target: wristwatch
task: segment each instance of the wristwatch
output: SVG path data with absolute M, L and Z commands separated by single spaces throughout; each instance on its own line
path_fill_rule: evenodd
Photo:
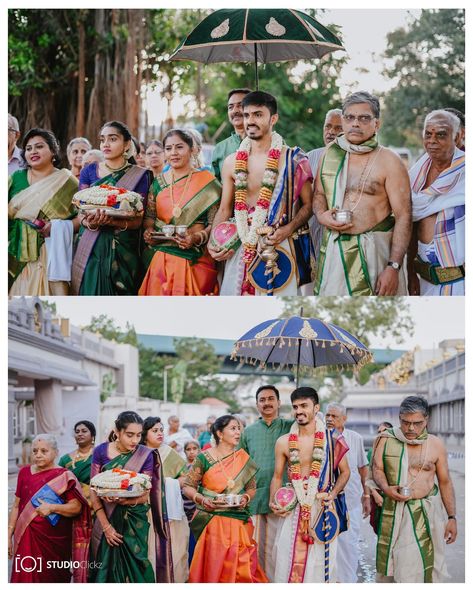
M 398 262 L 392 261 L 388 261 L 387 266 L 391 267 L 396 270 L 399 271 L 401 267 L 401 266 Z
M 456 516 L 454 515 L 448 515 L 448 520 L 456 520 Z

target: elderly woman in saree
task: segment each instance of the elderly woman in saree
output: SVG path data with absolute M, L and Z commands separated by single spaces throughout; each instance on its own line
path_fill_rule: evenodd
M 15 171 L 9 179 L 8 196 L 8 215 L 9 219 L 8 240 L 8 258 L 9 292 L 10 296 L 21 295 L 67 295 L 71 276 L 73 233 L 78 227 L 78 220 L 73 220 L 77 213 L 72 204 L 72 198 L 77 190 L 77 181 L 68 169 L 57 169 L 60 162 L 58 142 L 52 132 L 34 127 L 25 135 L 22 146 L 27 168 Z
M 82 219 L 77 248 L 74 258 L 72 272 L 72 289 L 74 294 L 85 295 L 132 295 L 136 294 L 140 278 L 140 260 L 139 256 L 140 230 L 142 222 L 142 211 L 131 218 L 109 216 L 102 208 L 93 213 L 86 213 Z M 124 124 L 118 121 L 110 121 L 103 126 L 100 133 L 100 148 L 106 159 L 102 162 L 91 164 L 83 169 L 80 176 L 80 190 L 95 186 L 106 185 L 121 188 L 139 193 L 146 200 L 150 184 L 150 172 L 134 164 L 134 148 L 130 131 Z
M 92 149 L 92 145 L 88 139 L 83 137 L 76 137 L 71 140 L 68 145 L 66 151 L 69 164 L 70 165 L 72 174 L 79 180 L 81 171 L 84 165 L 83 157 L 88 151 Z
M 38 434 L 32 442 L 32 464 L 24 467 L 19 471 L 14 504 L 10 514 L 8 531 L 9 551 L 9 558 L 13 558 L 11 581 L 15 583 L 59 582 L 70 583 L 72 576 L 75 582 L 86 582 L 88 550 L 90 538 L 90 510 L 77 479 L 70 471 L 55 465 L 58 452 L 55 436 L 48 434 Z M 72 574 L 69 568 L 62 566 L 65 561 L 72 561 L 80 563 L 80 567 L 75 567 Z
M 217 274 L 216 264 L 207 252 L 205 245 L 208 240 L 212 221 L 220 200 L 221 186 L 210 171 L 194 169 L 192 158 L 194 142 L 189 133 L 179 129 L 173 129 L 168 132 L 163 140 L 165 155 L 171 169 L 155 178 L 158 185 L 156 195 L 150 192 L 144 224 L 144 239 L 150 251 L 145 250 L 143 257 L 149 260 L 152 252 L 155 252 L 139 291 L 139 295 L 218 295 Z M 165 225 L 180 226 L 184 232 L 166 239 L 162 234 Z
M 183 499 L 181 495 L 181 487 L 185 470 L 185 460 L 173 449 L 168 445 L 163 443 L 164 437 L 163 425 L 159 417 L 147 417 L 144 422 L 142 437 L 142 443 L 150 448 L 158 450 L 162 462 L 167 510 L 170 529 L 170 538 L 172 551 L 174 582 L 183 583 L 187 581 L 189 572 L 188 561 L 189 526 L 184 509 Z
M 168 526 L 163 499 L 163 483 L 161 463 L 158 455 L 150 449 L 140 444 L 143 427 L 143 420 L 136 412 L 124 411 L 117 417 L 114 428 L 109 437 L 109 441 L 97 446 L 94 451 L 92 460 L 91 479 L 100 472 L 116 469 L 124 469 L 151 476 L 152 488 L 139 496 L 133 498 L 106 496 L 99 497 L 92 487 L 90 491 L 91 501 L 96 517 L 93 528 L 91 543 L 91 561 L 102 564 L 100 568 L 90 570 L 89 581 L 98 583 L 107 582 L 173 582 L 172 561 Z M 150 556 L 150 546 L 154 548 Z
M 218 418 L 212 426 L 211 431 L 217 446 L 199 454 L 185 479 L 183 493 L 196 504 L 197 511 L 190 525 L 197 541 L 190 569 L 189 582 L 263 583 L 269 581 L 258 562 L 256 544 L 253 538 L 253 527 L 247 507 L 256 491 L 255 475 L 258 469 L 244 449 L 237 449 L 241 435 L 239 421 L 231 415 L 225 415 Z M 241 496 L 239 504 L 235 506 L 228 506 L 218 503 L 216 496 L 220 494 L 231 494 Z
M 90 492 L 89 488 L 91 467 L 92 453 L 94 449 L 96 430 L 94 424 L 86 420 L 81 420 L 74 425 L 74 437 L 77 445 L 76 449 L 62 456 L 58 462 L 59 466 L 63 467 L 69 470 L 76 476 L 80 483 L 85 497 L 89 502 Z

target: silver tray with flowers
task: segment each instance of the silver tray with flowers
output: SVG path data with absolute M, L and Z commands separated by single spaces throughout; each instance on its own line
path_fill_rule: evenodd
M 119 468 L 114 469 L 101 472 L 92 478 L 90 482 L 90 486 L 96 493 L 99 497 L 124 498 L 131 498 L 140 496 L 145 492 L 151 488 L 151 479 L 149 475 Z

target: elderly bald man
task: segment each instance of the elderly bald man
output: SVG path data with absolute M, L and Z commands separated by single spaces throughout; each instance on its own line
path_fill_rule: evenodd
M 409 171 L 412 193 L 413 216 L 414 228 L 409 250 L 408 260 L 409 290 L 410 295 L 464 295 L 465 257 L 465 154 L 456 145 L 461 129 L 460 118 L 445 110 L 434 110 L 426 116 L 423 132 L 424 154 Z

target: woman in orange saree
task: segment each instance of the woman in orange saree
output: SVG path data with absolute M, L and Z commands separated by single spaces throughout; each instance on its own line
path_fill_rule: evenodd
M 269 581 L 258 562 L 256 544 L 253 538 L 253 527 L 248 509 L 248 504 L 254 496 L 256 488 L 255 477 L 258 468 L 243 449 L 236 450 L 241 435 L 239 422 L 231 415 L 226 415 L 217 419 L 212 426 L 212 432 L 217 446 L 199 454 L 186 477 L 183 493 L 196 504 L 197 510 L 190 524 L 197 541 L 189 573 L 189 582 L 265 583 Z M 215 501 L 216 494 L 237 494 L 242 495 L 239 505 L 223 507 Z
M 148 244 L 143 254 L 144 264 L 153 256 L 138 295 L 217 295 L 218 291 L 216 263 L 207 252 L 205 245 L 208 240 L 212 221 L 220 200 L 221 186 L 209 170 L 195 170 L 192 165 L 193 138 L 187 133 L 177 128 L 168 132 L 163 141 L 166 158 L 171 167 L 168 171 L 155 177 L 154 190 L 149 194 L 145 223 L 144 241 Z M 182 226 L 184 235 L 175 235 L 169 239 L 164 239 L 162 234 L 165 225 Z M 157 232 L 162 233 L 159 238 Z

